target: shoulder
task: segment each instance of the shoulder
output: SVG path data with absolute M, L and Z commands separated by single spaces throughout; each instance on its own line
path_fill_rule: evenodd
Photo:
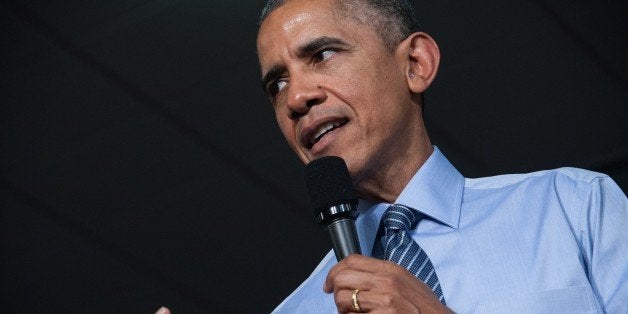
M 554 183 L 560 186 L 589 185 L 597 179 L 610 180 L 610 178 L 605 174 L 578 168 L 566 167 L 554 169 L 538 171 L 529 173 L 509 174 L 480 178 L 465 178 L 465 188 L 474 189 L 494 189 L 510 187 L 533 184 L 550 183 Z
M 521 174 L 511 174 L 473 179 L 465 179 L 464 198 L 470 208 L 478 207 L 482 208 L 507 209 L 515 216 L 514 210 L 520 213 L 522 218 L 529 219 L 537 216 L 539 224 L 547 220 L 549 216 L 553 215 L 558 218 L 565 218 L 569 223 L 575 235 L 579 231 L 590 229 L 604 214 L 624 215 L 628 211 L 626 197 L 623 192 L 608 175 L 592 171 L 576 168 L 567 167 Z
M 587 226 L 592 213 L 601 213 L 604 205 L 618 204 L 618 201 L 608 202 L 596 200 L 609 197 L 616 200 L 626 199 L 618 186 L 605 174 L 582 169 L 565 167 L 522 174 L 511 174 L 472 179 L 465 179 L 464 199 L 467 211 L 479 208 L 485 211 L 488 207 L 493 212 L 506 212 L 519 219 L 537 219 L 539 224 L 552 217 L 555 222 L 559 220 L 567 221 L 573 233 L 577 234 L 579 230 Z

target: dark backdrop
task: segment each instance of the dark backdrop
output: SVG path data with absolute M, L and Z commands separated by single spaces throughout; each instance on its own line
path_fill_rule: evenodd
M 302 182 L 302 168 L 277 129 L 272 110 L 259 88 L 255 40 L 260 1 L 113 0 L 109 1 L 17 1 L 1 1 L 0 209 L 0 258 L 2 309 L 11 313 L 151 313 L 164 303 L 178 313 L 228 312 L 268 312 L 307 276 L 329 248 L 325 234 L 314 223 Z M 466 176 L 473 177 L 568 166 L 582 167 L 609 173 L 625 190 L 628 186 L 628 132 L 625 124 L 628 72 L 626 1 L 502 0 L 463 1 L 443 0 L 419 3 L 418 15 L 424 28 L 438 40 L 443 54 L 441 72 L 427 96 L 426 120 L 433 141 Z

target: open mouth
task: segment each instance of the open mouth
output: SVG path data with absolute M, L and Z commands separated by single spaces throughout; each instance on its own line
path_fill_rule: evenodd
M 310 149 L 317 143 L 326 135 L 335 130 L 345 125 L 348 121 L 344 119 L 342 120 L 330 121 L 326 123 L 321 124 L 309 137 L 306 143 L 306 149 Z

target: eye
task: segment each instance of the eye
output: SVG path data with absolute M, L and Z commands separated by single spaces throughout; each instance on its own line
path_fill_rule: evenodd
M 337 50 L 330 48 L 325 48 L 327 49 L 323 49 L 318 52 L 314 54 L 313 59 L 314 63 L 317 63 L 322 62 L 328 59 L 334 55 L 336 52 L 337 54 Z
M 287 81 L 283 80 L 279 80 L 274 84 L 275 86 L 276 93 L 277 93 L 284 89 L 284 88 L 287 84 Z
M 269 84 L 267 89 L 271 97 L 273 97 L 273 98 L 286 87 L 288 83 L 287 80 L 282 78 L 277 80 L 270 83 Z

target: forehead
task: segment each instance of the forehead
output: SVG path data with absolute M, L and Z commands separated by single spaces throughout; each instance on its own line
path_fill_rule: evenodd
M 342 19 L 337 12 L 337 8 L 333 0 L 312 1 L 308 0 L 292 0 L 272 11 L 262 23 L 258 32 L 257 45 L 258 55 L 262 69 L 272 60 L 288 55 L 293 56 L 294 49 L 312 39 L 324 36 L 348 39 L 349 35 L 355 27 L 351 26 L 356 23 L 350 19 Z
M 294 30 L 305 23 L 319 20 L 331 22 L 337 9 L 334 0 L 288 0 L 282 5 L 274 9 L 264 20 L 260 26 L 258 37 L 262 35 L 269 29 L 276 31 L 279 29 L 286 32 Z

